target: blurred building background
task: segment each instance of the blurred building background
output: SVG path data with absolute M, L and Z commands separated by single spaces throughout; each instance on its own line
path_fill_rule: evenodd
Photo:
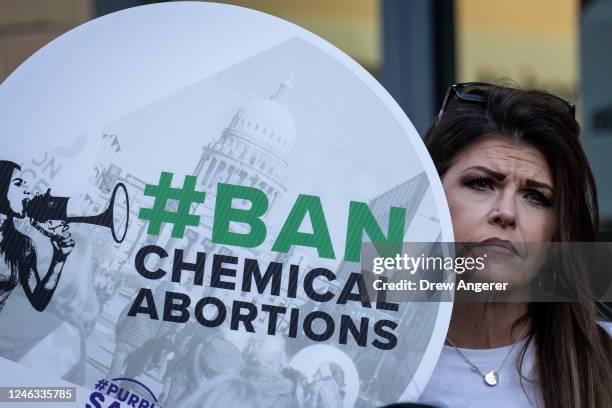
M 227 0 L 223 2 L 247 7 L 278 16 L 302 26 L 331 42 L 351 56 L 376 77 L 397 100 L 420 132 L 424 132 L 435 115 L 448 85 L 453 82 L 478 81 L 512 81 L 520 86 L 542 88 L 575 103 L 578 108 L 578 118 L 583 128 L 584 142 L 596 175 L 600 195 L 602 218 L 602 239 L 612 241 L 612 161 L 608 159 L 612 152 L 612 51 L 612 0 L 517 0 L 509 1 L 463 0 Z M 129 7 L 158 2 L 151 0 L 0 0 L 0 82 L 38 49 L 61 34 L 93 18 Z

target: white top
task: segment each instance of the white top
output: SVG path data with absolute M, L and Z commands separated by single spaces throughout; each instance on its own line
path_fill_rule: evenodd
M 522 386 L 517 368 L 517 360 L 526 340 L 522 339 L 517 342 L 504 366 L 499 373 L 499 383 L 492 387 L 487 385 L 481 375 L 477 372 L 472 371 L 470 366 L 452 346 L 444 346 L 437 364 L 428 384 L 421 395 L 419 402 L 439 408 L 488 408 L 492 407 L 501 408 L 544 408 L 537 383 L 524 380 Z M 493 370 L 497 370 L 512 347 L 512 345 L 491 349 L 468 349 L 460 348 L 464 355 L 474 363 L 485 373 Z M 528 348 L 521 368 L 524 377 L 534 379 L 536 375 L 533 364 L 534 360 L 533 352 L 534 346 L 532 341 Z M 612 322 L 599 322 L 604 327 L 612 336 Z

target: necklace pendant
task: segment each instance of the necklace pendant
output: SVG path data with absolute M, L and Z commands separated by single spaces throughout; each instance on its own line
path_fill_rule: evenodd
M 484 376 L 484 380 L 487 385 L 490 386 L 495 386 L 498 384 L 499 380 L 499 376 L 497 372 L 493 371 L 491 371 Z

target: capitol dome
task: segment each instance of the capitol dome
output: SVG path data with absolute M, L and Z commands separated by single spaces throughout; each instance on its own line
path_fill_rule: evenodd
M 258 100 L 248 104 L 236 113 L 226 131 L 234 135 L 242 138 L 276 155 L 286 161 L 295 144 L 296 128 L 294 120 L 286 106 L 285 102 L 289 92 L 292 88 L 291 80 L 286 80 L 280 86 L 277 92 L 267 99 Z

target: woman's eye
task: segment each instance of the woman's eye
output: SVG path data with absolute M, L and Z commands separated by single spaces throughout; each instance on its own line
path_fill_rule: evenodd
M 547 207 L 551 207 L 552 203 L 551 199 L 547 197 L 542 193 L 538 191 L 529 191 L 525 194 L 525 198 L 537 205 Z
M 489 190 L 493 188 L 493 186 L 491 182 L 488 178 L 484 177 L 476 177 L 478 178 L 471 179 L 464 183 L 467 187 L 481 191 Z

